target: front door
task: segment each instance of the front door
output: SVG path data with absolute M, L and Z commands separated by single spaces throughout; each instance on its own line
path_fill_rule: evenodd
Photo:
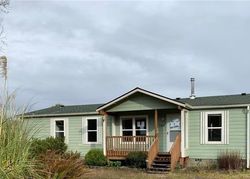
M 177 135 L 178 134 L 181 132 L 181 125 L 180 121 L 181 115 L 179 114 L 167 114 L 167 151 L 171 151 L 170 150 L 174 142 Z

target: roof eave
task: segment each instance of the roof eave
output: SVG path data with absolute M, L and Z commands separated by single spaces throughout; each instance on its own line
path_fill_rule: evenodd
M 107 103 L 102 106 L 101 106 L 95 111 L 100 112 L 106 108 L 120 101 L 137 92 L 141 92 L 142 93 L 156 98 L 171 103 L 182 107 L 186 107 L 187 105 L 185 103 L 179 102 L 176 101 L 171 99 L 154 93 L 140 88 L 136 88 L 128 92 L 123 95 L 119 96 L 119 97 L 114 99 Z
M 250 104 L 235 104 L 231 105 L 209 105 L 205 106 L 207 105 L 203 106 L 191 106 L 190 104 L 191 109 L 205 109 L 220 108 L 232 108 L 245 107 L 250 106 Z
M 54 114 L 45 114 L 35 115 L 37 114 L 25 115 L 22 117 L 26 118 L 31 118 L 46 117 L 50 117 L 65 116 L 72 116 L 87 115 L 95 115 L 100 113 L 97 112 L 86 112 L 82 113 L 70 113 Z

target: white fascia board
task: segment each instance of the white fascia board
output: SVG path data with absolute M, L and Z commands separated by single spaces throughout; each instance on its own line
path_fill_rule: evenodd
M 232 108 L 230 107 L 234 108 L 241 107 L 246 107 L 250 105 L 250 104 L 238 104 L 236 105 L 223 105 L 209 106 L 190 106 L 192 110 L 193 109 L 202 109 L 217 108 Z
M 142 93 L 153 97 L 167 102 L 183 107 L 187 107 L 186 106 L 184 103 L 180 103 L 176 101 L 160 96 L 156 94 L 151 93 L 140 89 L 136 89 L 132 91 L 125 95 L 120 97 L 113 101 L 112 101 L 101 107 L 96 110 L 98 112 L 116 103 L 121 100 L 126 98 L 131 95 L 137 92 L 141 92 Z
M 85 115 L 83 116 L 88 115 L 98 115 L 98 113 L 96 112 L 88 112 L 84 113 L 69 113 L 55 114 L 48 114 L 34 115 L 26 115 L 22 117 L 27 118 L 31 118 L 36 117 L 34 118 L 41 117 L 49 117 L 64 116 L 70 116 L 81 115 Z

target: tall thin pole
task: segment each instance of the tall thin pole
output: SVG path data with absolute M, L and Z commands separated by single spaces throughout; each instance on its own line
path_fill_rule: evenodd
M 5 107 L 6 109 L 8 95 L 7 92 L 8 91 L 7 88 L 7 57 L 5 56 L 1 56 L 0 59 L 1 74 L 4 79 L 3 92 L 2 103 L 1 110 L 0 127 L 0 136 L 2 133 L 2 126 L 5 113 L 4 115 L 4 113 Z

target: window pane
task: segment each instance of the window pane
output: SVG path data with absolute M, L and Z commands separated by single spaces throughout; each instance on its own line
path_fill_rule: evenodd
M 97 120 L 95 119 L 88 119 L 88 130 L 97 130 Z
M 64 131 L 64 121 L 56 121 L 56 131 Z
M 135 118 L 135 123 L 136 129 L 146 129 L 147 128 L 146 124 L 146 120 L 143 116 L 142 118 Z
M 97 132 L 88 132 L 88 142 L 97 142 Z
M 122 129 L 132 129 L 132 119 L 123 119 L 122 122 Z
M 208 129 L 208 141 L 221 141 L 221 129 Z
M 180 132 L 181 131 L 170 131 L 170 142 L 174 142 L 176 138 L 176 137 Z
M 209 114 L 208 117 L 208 127 L 221 127 L 222 125 L 222 121 L 221 114 Z
M 140 131 L 136 131 L 136 136 L 146 136 L 146 130 L 142 130 Z
M 63 139 L 64 135 L 64 132 L 56 132 L 55 135 L 56 133 L 56 137 L 62 137 Z
M 123 136 L 132 136 L 133 132 L 131 131 L 123 131 Z

